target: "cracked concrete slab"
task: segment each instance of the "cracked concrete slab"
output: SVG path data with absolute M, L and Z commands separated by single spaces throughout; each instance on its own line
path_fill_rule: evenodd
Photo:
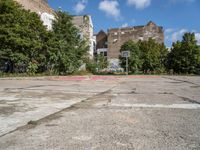
M 72 82 L 50 81 L 36 81 L 30 80 L 30 81 L 8 80 L 0 80 L 0 84 L 1 86 L 2 92 L 0 92 L 0 136 L 2 136 L 16 130 L 18 128 L 25 125 L 30 121 L 36 121 L 47 116 L 55 113 L 72 105 L 88 98 L 100 92 L 103 92 L 106 88 L 101 88 L 100 83 L 94 83 L 89 89 L 87 86 L 88 83 L 83 82 L 81 83 Z M 96 88 L 100 87 L 98 90 L 92 88 L 94 85 Z M 110 87 L 108 84 L 107 88 Z M 5 85 L 5 87 L 2 86 Z
M 0 149 L 5 150 L 10 150 L 14 149 L 18 150 L 25 149 L 23 150 L 53 149 L 57 150 L 64 149 L 98 149 L 108 149 L 125 150 L 129 149 L 144 150 L 163 150 L 174 149 L 179 150 L 200 149 L 200 88 L 200 77 L 168 76 L 136 76 L 116 77 L 96 77 L 95 78 L 85 77 L 87 80 L 72 81 L 67 78 L 61 78 L 57 81 L 49 80 L 0 80 L 0 129 L 8 130 L 10 126 L 22 126 L 16 130 L 0 137 Z M 19 123 L 27 123 L 27 121 L 33 120 L 37 116 L 39 121 L 23 126 Z

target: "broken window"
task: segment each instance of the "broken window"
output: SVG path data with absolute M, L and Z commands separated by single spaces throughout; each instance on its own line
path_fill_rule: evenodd
M 114 39 L 113 41 L 115 44 L 118 40 L 119 39 Z

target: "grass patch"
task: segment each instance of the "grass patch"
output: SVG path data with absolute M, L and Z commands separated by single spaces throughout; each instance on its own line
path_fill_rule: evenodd
M 72 74 L 73 76 L 80 75 L 78 76 L 90 75 L 94 75 L 92 73 L 84 70 L 80 71 L 77 71 Z

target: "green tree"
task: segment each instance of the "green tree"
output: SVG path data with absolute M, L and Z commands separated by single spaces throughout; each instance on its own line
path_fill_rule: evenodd
M 130 51 L 130 57 L 128 59 L 129 71 L 134 72 L 132 73 L 139 71 L 141 69 L 141 65 L 142 63 L 140 59 L 140 53 L 141 55 L 140 50 L 138 44 L 132 41 L 129 41 L 125 43 L 121 46 L 120 52 L 125 51 Z M 120 56 L 121 65 L 125 70 L 126 66 L 126 58 L 124 58 Z
M 10 61 L 13 69 L 10 71 L 21 72 L 28 71 L 27 68 L 32 71 L 37 72 L 39 68 L 43 68 L 45 64 L 44 63 L 46 58 L 45 56 L 45 52 L 42 47 L 45 47 L 45 42 L 47 37 L 47 33 L 46 29 L 43 25 L 38 15 L 29 11 L 25 10 L 17 3 L 12 0 L 1 0 L 0 3 L 0 59 L 4 59 Z M 30 69 L 32 65 L 35 69 Z
M 102 71 L 102 70 L 107 68 L 108 64 L 107 58 L 103 55 L 102 54 L 98 54 L 94 59 L 87 59 L 86 67 L 87 71 L 88 71 L 94 74 L 98 74 L 97 73 Z
M 53 23 L 53 31 L 52 31 L 50 40 L 48 42 L 48 48 L 49 46 L 48 55 L 48 63 L 51 69 L 61 74 L 70 74 L 78 70 L 80 66 L 83 62 L 83 60 L 86 55 L 88 51 L 88 47 L 84 39 L 81 39 L 80 33 L 78 29 L 74 26 L 72 22 L 72 18 L 68 13 L 60 11 L 59 10 L 56 14 L 56 18 Z
M 159 72 L 159 73 L 164 71 L 165 69 L 165 63 L 168 52 L 164 44 L 162 44 L 156 43 L 156 41 L 150 38 L 148 41 L 139 41 L 139 45 L 141 53 L 141 58 L 143 63 L 142 64 L 142 69 L 144 73 L 153 72 Z
M 107 68 L 108 64 L 108 63 L 107 59 L 104 55 L 100 54 L 96 56 L 96 61 L 98 70 L 101 70 Z
M 195 38 L 195 34 L 193 33 L 185 33 L 181 42 L 179 41 L 178 41 L 174 43 L 173 44 L 171 51 L 168 56 L 168 69 L 174 69 L 172 70 L 176 73 L 195 73 L 195 69 L 199 67 L 200 67 L 200 48 L 197 44 L 197 42 Z

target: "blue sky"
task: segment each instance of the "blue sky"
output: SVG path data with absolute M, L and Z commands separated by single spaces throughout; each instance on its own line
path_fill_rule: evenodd
M 94 32 L 96 33 L 102 29 L 106 31 L 110 28 L 141 25 L 145 25 L 150 20 L 154 22 L 158 25 L 163 26 L 165 31 L 165 44 L 170 47 L 172 42 L 177 40 L 181 40 L 182 35 L 186 32 L 195 32 L 199 44 L 200 42 L 200 0 L 49 0 L 49 4 L 52 8 L 56 10 L 60 7 L 63 11 L 67 11 L 72 15 L 78 15 L 91 14 L 94 26 Z

